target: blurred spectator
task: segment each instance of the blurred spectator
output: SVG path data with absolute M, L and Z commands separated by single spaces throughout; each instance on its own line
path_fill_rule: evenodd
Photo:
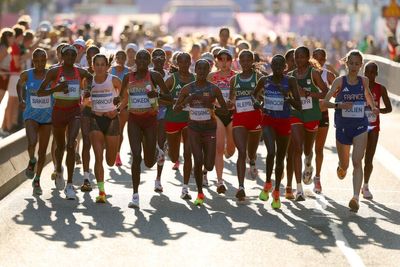
M 13 45 L 14 41 L 14 30 L 10 28 L 4 28 L 1 30 L 0 45 L 0 103 L 1 103 L 6 91 L 8 87 L 9 77 L 11 58 L 10 47 Z

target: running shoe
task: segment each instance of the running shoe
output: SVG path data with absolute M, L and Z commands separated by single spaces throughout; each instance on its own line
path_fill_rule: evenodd
M 62 173 L 58 173 L 57 172 L 56 177 L 54 181 L 55 181 L 55 185 L 57 190 L 61 190 L 64 189 L 65 185 L 65 181 L 63 177 L 63 173 L 61 172 Z
M 75 164 L 78 165 L 82 163 L 80 154 L 77 152 L 75 154 Z
M 164 151 L 160 150 L 162 149 L 157 148 L 157 165 L 159 166 L 163 166 L 165 161 L 165 156 Z
M 28 165 L 25 171 L 25 174 L 28 179 L 33 179 L 35 175 L 35 171 L 36 159 L 33 160 L 35 161 L 29 161 Z
M 88 179 L 84 179 L 83 183 L 80 189 L 81 189 L 82 192 L 88 192 L 92 191 L 92 187 L 90 181 Z
M 314 188 L 313 190 L 316 194 L 320 194 L 322 192 L 322 188 L 320 180 L 320 177 L 315 176 L 313 179 L 314 184 Z
M 349 205 L 350 211 L 355 212 L 355 213 L 358 212 L 359 208 L 359 204 L 357 199 L 353 197 L 349 202 Z
M 115 166 L 119 167 L 122 166 L 122 163 L 119 152 L 116 157 L 115 164 Z
M 304 159 L 304 170 L 302 174 L 303 182 L 304 184 L 308 185 L 312 183 L 312 178 L 313 168 L 311 164 L 307 164 L 306 159 Z
M 178 159 L 173 166 L 172 169 L 173 170 L 179 170 L 180 163 Z
M 208 183 L 207 172 L 204 172 L 203 170 L 203 187 L 207 187 L 210 185 Z
M 132 197 L 132 199 L 130 203 L 129 201 L 128 207 L 131 208 L 139 208 L 139 197 L 138 193 L 134 193 Z
M 40 185 L 40 181 L 38 180 L 33 180 L 32 182 L 33 194 L 36 195 L 42 195 L 42 190 Z
M 245 191 L 243 187 L 239 187 L 239 189 L 237 191 L 236 195 L 235 195 L 238 201 L 245 201 L 245 197 L 246 197 Z
M 269 191 L 267 191 L 264 189 L 262 189 L 259 195 L 259 199 L 262 201 L 267 201 L 269 198 Z
M 272 208 L 276 209 L 280 209 L 281 206 L 280 197 L 279 191 L 275 191 L 275 189 L 272 193 L 273 200 L 272 200 L 271 204 Z
M 76 198 L 76 194 L 75 189 L 72 184 L 67 184 L 64 190 L 65 196 L 66 194 L 66 199 L 71 200 L 75 200 Z
M 96 197 L 96 203 L 106 203 L 106 196 L 105 192 L 99 192 L 99 196 Z
M 194 205 L 198 206 L 202 206 L 204 203 L 204 194 L 200 193 L 199 193 L 195 201 L 194 200 Z
M 217 183 L 217 193 L 220 194 L 225 194 L 225 193 L 227 190 L 223 182 L 224 181 L 221 181 Z
M 368 200 L 372 200 L 373 198 L 373 196 L 371 192 L 370 192 L 368 187 L 364 186 L 363 186 L 362 190 L 363 198 L 367 199 Z
M 185 200 L 191 200 L 192 198 L 190 194 L 189 195 L 189 191 L 188 187 L 183 187 L 182 189 L 181 198 Z
M 257 165 L 250 165 L 249 171 L 249 175 L 252 180 L 254 180 L 258 179 L 259 175 L 258 177 L 258 170 L 256 166 Z
M 305 197 L 303 192 L 300 191 L 296 192 L 296 194 L 295 201 L 299 202 L 301 201 L 305 201 Z
M 339 179 L 343 180 L 345 177 L 347 173 L 347 171 L 346 171 L 339 166 L 337 168 L 337 175 Z
M 294 200 L 295 198 L 294 193 L 293 195 L 293 191 L 291 187 L 286 187 L 285 194 L 285 198 L 290 200 Z
M 154 191 L 158 193 L 162 193 L 163 192 L 163 188 L 161 184 L 161 181 L 159 180 L 155 180 L 155 182 Z

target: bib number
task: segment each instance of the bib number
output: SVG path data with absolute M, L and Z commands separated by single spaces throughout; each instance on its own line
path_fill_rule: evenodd
M 342 117 L 347 118 L 363 118 L 365 115 L 365 107 L 364 103 L 354 103 L 352 108 L 350 109 L 342 109 Z
M 210 112 L 208 108 L 192 108 L 191 106 L 189 114 L 191 120 L 196 121 L 206 121 L 211 119 L 211 117 Z
M 312 109 L 313 108 L 312 97 L 301 97 L 302 107 L 303 111 L 304 110 Z
M 277 111 L 283 111 L 284 101 L 283 97 L 269 97 L 267 96 L 264 100 L 264 108 L 268 110 Z
M 37 96 L 31 96 L 30 99 L 31 107 L 35 109 L 46 109 L 51 107 L 51 100 L 50 96 L 39 97 Z
M 241 113 L 245 112 L 254 111 L 254 108 L 252 100 L 249 98 L 247 99 L 237 99 L 236 102 L 236 109 L 237 113 Z
M 147 95 L 137 94 L 130 94 L 130 108 L 140 109 L 151 108 L 151 104 L 150 103 Z

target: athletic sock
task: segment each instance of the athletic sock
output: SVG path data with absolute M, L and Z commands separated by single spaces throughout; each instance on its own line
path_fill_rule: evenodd
M 297 188 L 297 192 L 303 192 L 302 184 L 301 183 L 297 183 L 296 188 Z
M 98 182 L 97 184 L 100 192 L 105 192 L 104 186 L 104 182 Z
M 89 180 L 90 174 L 89 172 L 84 172 L 84 178 L 85 180 Z

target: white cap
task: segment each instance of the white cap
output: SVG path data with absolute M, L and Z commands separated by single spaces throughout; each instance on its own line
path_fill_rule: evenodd
M 146 41 L 144 44 L 144 49 L 154 49 L 155 47 L 154 43 L 151 41 Z
M 40 23 L 38 27 L 38 30 L 44 32 L 50 32 L 53 28 L 52 24 L 48 21 L 44 21 L 40 22 Z
M 138 50 L 138 46 L 134 43 L 128 43 L 125 48 L 126 51 L 130 49 L 133 49 L 136 53 Z
M 169 44 L 164 44 L 162 47 L 162 49 L 166 52 L 173 52 L 173 49 L 171 45 Z
M 86 48 L 86 42 L 82 39 L 76 39 L 73 44 L 75 46 L 80 46 L 84 48 Z

